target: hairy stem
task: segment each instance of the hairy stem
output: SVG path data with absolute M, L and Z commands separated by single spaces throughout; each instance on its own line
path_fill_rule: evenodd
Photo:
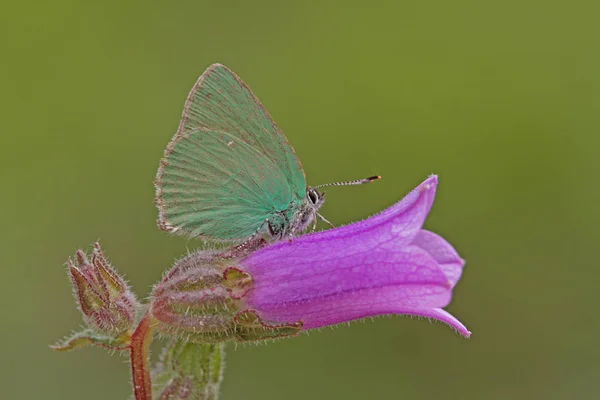
M 131 337 L 130 350 L 132 377 L 135 400 L 152 400 L 149 360 L 149 347 L 152 340 L 155 327 L 153 317 L 147 312 L 139 323 Z

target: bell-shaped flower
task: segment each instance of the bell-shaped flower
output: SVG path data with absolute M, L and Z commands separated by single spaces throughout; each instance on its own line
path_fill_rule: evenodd
M 422 229 L 435 197 L 437 177 L 431 176 L 399 202 L 380 213 L 365 220 L 337 228 L 295 238 L 292 243 L 281 241 L 252 253 L 238 262 L 238 267 L 252 277 L 252 286 L 242 300 L 246 310 L 252 310 L 265 324 L 286 324 L 301 323 L 304 330 L 327 326 L 366 317 L 390 314 L 405 314 L 436 319 L 451 326 L 466 338 L 471 334 L 462 323 L 443 309 L 451 302 L 452 291 L 462 273 L 464 261 L 447 241 L 438 235 Z

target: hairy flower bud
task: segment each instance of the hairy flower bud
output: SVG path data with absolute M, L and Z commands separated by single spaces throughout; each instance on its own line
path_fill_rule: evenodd
M 234 257 L 224 256 L 223 252 L 199 251 L 179 260 L 154 289 L 152 296 L 151 313 L 158 322 L 158 330 L 173 336 L 184 337 L 194 342 L 213 343 L 231 340 L 250 341 L 294 335 L 301 329 L 301 323 L 277 324 L 264 323 L 253 311 L 245 309 L 243 299 L 252 286 L 252 277 L 236 266 Z
M 135 321 L 137 302 L 134 295 L 122 277 L 118 275 L 114 269 L 106 260 L 98 243 L 96 243 L 90 261 L 82 250 L 78 250 L 76 254 L 76 266 L 70 258 L 68 261 L 69 275 L 74 288 L 74 293 L 80 309 L 87 324 L 90 328 L 99 333 L 111 336 L 116 336 L 132 328 Z

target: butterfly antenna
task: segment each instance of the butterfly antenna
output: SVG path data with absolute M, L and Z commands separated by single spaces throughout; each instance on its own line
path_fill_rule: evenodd
M 345 181 L 326 184 L 321 185 L 313 187 L 315 188 L 315 189 L 323 187 L 332 186 L 343 186 L 358 185 L 371 182 L 376 180 L 381 179 L 381 176 L 376 175 L 378 176 L 371 176 L 367 178 L 357 180 L 349 181 Z

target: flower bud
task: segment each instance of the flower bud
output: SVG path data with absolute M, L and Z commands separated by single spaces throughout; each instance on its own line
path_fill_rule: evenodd
M 132 328 L 135 320 L 137 306 L 137 302 L 134 295 L 122 277 L 118 275 L 114 269 L 106 260 L 101 250 L 99 243 L 95 243 L 90 263 L 83 251 L 78 250 L 76 254 L 77 266 L 70 258 L 68 261 L 69 273 L 74 289 L 74 293 L 85 321 L 90 328 L 99 333 L 115 337 Z
M 272 325 L 264 322 L 252 311 L 246 309 L 243 299 L 253 285 L 252 277 L 237 266 L 234 258 L 210 251 L 201 251 L 192 254 L 177 262 L 153 290 L 151 306 L 151 313 L 158 322 L 158 329 L 169 335 L 186 338 L 194 342 L 211 343 L 223 342 L 229 340 L 248 341 L 287 336 L 296 334 L 301 329 L 301 324 Z

